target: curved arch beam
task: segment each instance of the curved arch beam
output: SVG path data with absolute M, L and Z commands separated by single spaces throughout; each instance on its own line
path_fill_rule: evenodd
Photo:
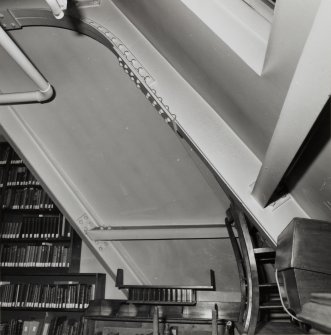
M 163 101 L 162 97 L 158 95 L 156 91 L 149 86 L 154 80 L 148 72 L 124 44 L 122 41 L 106 28 L 91 19 L 85 18 L 79 19 L 73 16 L 65 15 L 63 19 L 59 20 L 55 19 L 51 11 L 42 9 L 19 9 L 15 10 L 10 10 L 10 12 L 21 27 L 36 26 L 46 26 L 67 29 L 76 31 L 79 26 L 79 33 L 83 34 L 99 42 L 109 49 L 117 57 L 119 64 L 148 100 L 163 118 L 168 125 L 176 131 L 178 130 L 178 125 L 176 121 L 176 116 L 170 112 L 169 107 Z M 18 28 L 8 26 L 7 30 L 16 29 Z

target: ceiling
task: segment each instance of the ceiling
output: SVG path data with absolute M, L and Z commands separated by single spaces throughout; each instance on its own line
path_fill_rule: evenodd
M 66 180 L 75 196 L 94 216 L 99 226 L 153 224 L 213 224 L 223 222 L 229 200 L 205 165 L 182 139 L 175 135 L 120 67 L 116 58 L 107 48 L 94 40 L 63 29 L 39 27 L 30 27 L 10 32 L 12 37 L 55 89 L 56 97 L 50 103 L 13 106 L 15 117 L 21 122 L 42 154 L 43 161 L 53 167 L 59 181 Z M 97 17 L 102 24 L 109 25 L 137 54 L 154 76 L 154 84 L 170 101 L 169 106 L 178 113 L 180 122 L 194 125 L 197 114 L 209 111 L 200 119 L 209 121 L 196 127 L 195 140 L 207 139 L 201 154 L 208 158 L 211 147 L 220 167 L 226 166 L 232 179 L 226 186 L 235 196 L 242 191 L 245 195 L 243 207 L 258 206 L 250 193 L 276 124 L 317 10 L 319 1 L 302 4 L 300 0 L 278 1 L 268 46 L 262 76 L 255 72 L 179 0 L 160 1 L 148 0 L 133 1 L 115 0 L 116 8 L 111 1 L 103 1 L 105 9 L 89 8 L 89 15 Z M 331 144 L 329 139 L 301 174 L 301 178 L 292 185 L 292 194 L 308 215 L 314 218 L 330 220 L 331 190 L 329 186 Z M 165 257 L 164 262 L 176 263 L 176 254 L 182 253 L 187 265 L 192 257 L 199 259 L 201 272 L 195 278 L 203 280 L 209 267 L 219 263 L 219 283 L 230 283 L 228 288 L 235 291 L 238 283 L 229 274 L 235 267 L 233 260 L 228 254 L 228 241 L 216 240 L 209 244 L 204 241 L 178 243 L 166 241 L 155 260 Z M 35 86 L 1 48 L 0 91 L 5 92 L 33 90 Z M 138 249 L 134 241 L 121 244 L 133 264 L 139 262 L 159 246 L 153 242 Z M 46 185 L 48 176 L 41 162 L 32 159 L 34 148 L 22 150 L 32 168 Z M 259 207 L 256 212 L 263 215 L 263 223 L 268 224 L 278 215 L 277 209 Z M 279 226 L 275 228 L 274 239 L 290 219 L 293 212 L 281 209 Z M 57 202 L 65 209 L 69 206 L 55 189 L 58 185 L 55 181 L 49 188 Z M 141 270 L 156 282 L 160 279 L 146 263 Z M 23 135 L 17 132 L 8 139 L 23 146 L 25 141 Z M 162 273 L 167 279 L 184 281 L 183 274 Z M 1 106 L 0 116 L 4 121 L 13 110 Z M 26 6 L 40 6 L 43 2 L 31 1 Z M 188 279 L 196 268 L 187 269 Z M 216 249 L 225 257 L 215 258 Z M 219 141 L 218 133 L 222 133 L 224 141 Z M 225 156 L 225 146 L 232 155 Z M 71 218 L 74 222 L 78 216 L 75 212 Z M 245 158 L 250 156 L 250 164 L 246 164 Z M 221 268 L 232 269 L 223 274 Z M 298 7 L 302 15 L 297 17 Z

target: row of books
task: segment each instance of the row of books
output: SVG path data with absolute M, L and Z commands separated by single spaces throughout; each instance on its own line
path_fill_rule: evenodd
M 16 307 L 31 308 L 70 309 L 85 309 L 89 306 L 89 301 L 94 299 L 95 293 L 95 284 L 85 284 L 77 283 L 69 284 L 72 282 L 58 282 L 54 284 L 24 283 L 14 283 L 2 282 L 0 289 L 0 307 Z
M 10 188 L 5 190 L 2 201 L 2 208 L 19 209 L 53 209 L 54 205 L 52 201 L 46 192 L 42 189 L 31 188 L 17 189 L 12 189 Z
M 66 317 L 48 317 L 46 316 L 44 320 L 34 320 L 26 321 L 22 320 L 12 319 L 7 322 L 0 323 L 0 335 L 83 335 L 83 325 L 82 321 L 78 321 L 74 319 L 69 319 Z
M 31 186 L 40 185 L 39 181 L 37 181 L 37 180 L 28 169 L 26 166 L 15 166 L 17 167 L 13 167 L 9 170 L 7 179 L 6 186 Z M 4 180 L 5 176 L 4 172 L 2 177 Z
M 43 243 L 40 245 L 25 245 L 21 246 L 17 245 L 7 245 L 1 244 L 0 249 L 0 263 L 1 267 L 70 267 L 70 261 L 69 259 L 70 255 L 70 247 L 63 245 L 48 243 Z
M 71 233 L 70 224 L 66 221 L 64 216 L 59 215 L 52 216 L 28 216 L 8 218 L 8 222 L 3 222 L 0 228 L 0 238 L 6 239 L 25 238 L 59 238 L 70 237 Z

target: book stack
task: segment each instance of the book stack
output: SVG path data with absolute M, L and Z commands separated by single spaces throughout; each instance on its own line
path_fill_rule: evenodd
M 4 193 L 2 203 L 2 208 L 5 209 L 9 208 L 10 209 L 15 209 L 19 210 L 26 209 L 34 209 L 41 210 L 45 209 L 49 210 L 54 208 L 55 206 L 54 204 L 46 192 L 42 189 L 38 189 L 31 187 L 30 188 L 16 189 L 11 188 L 7 188 Z
M 40 308 L 55 309 L 78 309 L 82 310 L 87 308 L 90 300 L 93 300 L 95 296 L 95 284 L 83 284 L 75 282 L 58 282 L 53 284 L 25 283 L 17 283 L 13 284 L 9 282 L 2 282 L 0 289 L 0 307 L 19 308 L 32 308 L 36 309 Z
M 7 182 L 7 186 L 35 186 L 40 185 L 39 181 L 37 181 L 37 180 L 27 168 L 26 166 L 15 166 L 10 169 L 8 173 Z
M 11 160 L 10 158 L 10 163 L 11 165 L 22 164 L 23 162 L 23 160 L 19 157 L 15 151 L 12 151 Z
M 8 321 L 10 322 L 0 324 L 0 335 L 21 335 L 23 331 L 23 322 L 22 320 L 18 320 L 12 319 Z
M 43 320 L 32 320 L 28 321 L 18 320 L 12 319 L 5 323 L 0 323 L 0 335 L 83 335 L 83 323 L 79 321 L 65 317 L 47 317 Z
M 1 244 L 0 249 L 0 263 L 1 267 L 69 267 L 69 263 L 70 247 L 63 245 L 44 242 L 39 245 L 7 245 Z
M 7 222 L 3 223 L 0 228 L 0 238 L 5 239 L 12 239 L 23 238 L 36 239 L 40 238 L 44 239 L 53 238 L 65 238 L 71 236 L 71 232 L 70 226 L 63 216 L 59 215 L 55 215 L 53 216 L 26 216 L 12 217 L 8 218 Z
M 80 274 L 81 239 L 60 212 L 37 180 L 25 165 L 22 160 L 7 143 L 0 142 L 0 265 L 1 269 L 0 290 L 0 335 L 81 335 L 82 328 L 79 320 L 85 311 L 91 299 L 104 297 L 105 278 L 103 274 Z M 70 320 L 61 317 L 67 315 Z

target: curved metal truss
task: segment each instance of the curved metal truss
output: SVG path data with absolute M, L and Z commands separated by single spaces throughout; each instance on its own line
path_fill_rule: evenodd
M 161 96 L 150 86 L 154 81 L 152 77 L 135 56 L 121 40 L 105 27 L 98 23 L 88 18 L 79 18 L 69 15 L 65 15 L 63 19 L 59 20 L 55 19 L 51 11 L 43 9 L 17 9 L 15 10 L 8 10 L 8 17 L 13 21 L 2 24 L 4 30 L 14 30 L 22 27 L 37 26 L 42 26 L 53 27 L 77 31 L 79 26 L 79 33 L 87 36 L 101 43 L 111 51 L 117 58 L 121 67 L 131 80 L 157 111 L 158 113 L 175 132 L 179 129 L 176 121 L 176 116 L 169 111 L 169 106 L 165 104 Z

